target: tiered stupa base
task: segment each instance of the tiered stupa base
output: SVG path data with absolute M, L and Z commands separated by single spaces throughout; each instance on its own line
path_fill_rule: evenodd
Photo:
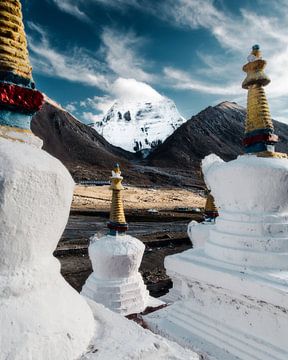
M 141 274 L 137 274 L 127 279 L 115 280 L 102 280 L 98 279 L 93 275 L 88 279 L 81 294 L 98 303 L 103 304 L 112 311 L 125 315 L 142 312 L 149 305 L 149 293 L 144 284 Z
M 89 301 L 91 307 L 94 314 L 97 331 L 96 335 L 92 341 L 86 354 L 79 360 L 128 360 L 126 359 L 149 360 L 155 359 L 160 360 L 200 360 L 199 355 L 189 349 L 185 349 L 174 342 L 171 342 L 154 334 L 150 331 L 144 329 L 133 321 L 129 320 L 124 317 L 109 310 L 102 305 Z
M 165 261 L 166 270 L 172 280 L 173 284 L 173 288 L 169 291 L 170 292 L 161 298 L 167 303 L 172 303 L 178 300 L 185 298 L 189 289 L 189 281 L 185 281 L 181 269 L 182 268 L 170 270 L 168 267 L 167 261 L 171 257 L 168 257 Z M 188 225 L 187 233 L 192 243 L 194 249 L 203 248 L 208 240 L 210 231 L 215 227 L 215 222 L 205 222 L 199 223 L 195 221 L 191 221 Z M 193 251 L 187 251 L 183 253 L 187 258 L 191 252 L 193 255 Z
M 89 253 L 93 268 L 93 272 L 87 280 L 80 294 L 94 301 L 103 305 L 113 311 L 121 314 L 125 316 L 128 315 L 142 312 L 148 307 L 157 307 L 163 305 L 162 301 L 150 297 L 141 275 L 138 271 L 145 248 L 144 244 L 139 240 L 124 233 L 120 234 L 116 233 L 115 235 L 106 235 L 99 239 L 95 235 L 89 248 Z
M 275 159 L 252 156 L 241 156 L 237 160 L 225 163 L 215 156 L 211 156 L 204 160 L 203 170 L 206 182 L 212 190 L 221 212 L 212 228 L 203 248 L 189 250 L 166 258 L 165 265 L 168 274 L 175 283 L 174 298 L 179 299 L 172 305 L 144 318 L 151 329 L 184 345 L 202 350 L 221 359 L 233 359 L 233 356 L 243 360 L 288 360 L 287 334 L 288 330 L 288 214 L 287 193 L 288 159 Z
M 287 360 L 288 356 L 287 334 L 288 328 L 288 291 L 287 287 L 288 279 L 288 271 L 268 271 L 250 268 L 244 272 L 244 267 L 230 265 L 211 258 L 205 254 L 203 249 L 198 249 L 167 257 L 165 264 L 169 276 L 183 280 L 178 285 L 182 300 L 178 301 L 164 309 L 151 314 L 145 317 L 145 321 L 151 330 L 192 349 L 200 350 L 222 360 L 242 359 L 247 360 Z

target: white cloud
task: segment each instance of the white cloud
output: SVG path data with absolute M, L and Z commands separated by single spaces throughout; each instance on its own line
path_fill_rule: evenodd
M 68 112 L 72 113 L 77 111 L 77 107 L 75 103 L 69 103 L 69 104 L 65 106 L 65 108 Z
M 143 82 L 140 82 L 134 79 L 118 78 L 112 85 L 110 89 L 111 95 L 118 99 L 122 101 L 127 101 L 131 100 L 133 101 L 137 100 L 142 101 L 160 99 L 162 96 L 154 89 L 149 85 Z
M 105 28 L 102 34 L 103 47 L 102 51 L 105 53 L 107 66 L 116 74 L 122 77 L 130 78 L 134 78 L 140 81 L 154 81 L 154 76 L 142 69 L 148 66 L 147 62 L 137 53 L 138 49 L 145 43 L 145 39 L 137 36 L 132 32 L 123 33 L 115 29 Z
M 267 73 L 272 79 L 271 85 L 266 88 L 270 100 L 273 117 L 284 119 L 286 106 L 285 97 L 288 92 L 288 84 L 285 80 L 288 76 L 287 58 L 288 54 L 288 28 L 284 26 L 288 20 L 288 5 L 287 0 L 270 1 L 266 0 L 256 0 L 251 3 L 238 2 L 238 13 L 230 11 L 223 2 L 210 0 L 171 0 L 159 1 L 137 0 L 52 0 L 64 11 L 68 12 L 82 20 L 86 21 L 89 14 L 85 12 L 85 7 L 93 4 L 100 4 L 107 7 L 113 7 L 119 11 L 126 11 L 130 6 L 156 17 L 172 26 L 192 30 L 199 28 L 205 29 L 216 41 L 218 45 L 196 53 L 200 62 L 198 66 L 187 70 L 177 69 L 171 65 L 165 66 L 162 73 L 160 69 L 157 76 L 149 71 L 150 65 L 141 55 L 141 46 L 146 40 L 137 36 L 132 32 L 125 34 L 116 30 L 105 28 L 102 35 L 103 46 L 102 50 L 106 57 L 106 65 L 116 76 L 135 79 L 142 82 L 155 83 L 160 80 L 163 85 L 177 89 L 204 93 L 218 96 L 237 97 L 241 98 L 247 94 L 241 90 L 241 82 L 246 75 L 240 71 L 253 44 L 259 43 L 263 51 L 263 57 L 268 60 Z M 51 70 L 45 59 L 38 57 L 38 63 L 48 74 Z M 110 87 L 109 91 L 113 94 Z
M 77 3 L 81 1 L 73 0 L 52 0 L 59 8 L 61 10 L 81 20 L 83 20 L 87 22 L 90 22 L 90 20 L 88 16 L 82 11 L 80 10 L 78 5 Z
M 70 50 L 69 54 L 61 53 L 52 47 L 45 31 L 39 26 L 30 22 L 28 27 L 40 38 L 36 41 L 36 36 L 29 36 L 29 45 L 31 52 L 31 58 L 34 71 L 50 76 L 66 79 L 66 80 L 96 87 L 105 90 L 109 87 L 109 79 L 101 73 L 103 72 L 102 66 L 104 66 L 83 49 L 75 48 Z
M 171 86 L 177 89 L 182 90 L 190 90 L 217 95 L 234 95 L 239 94 L 240 88 L 239 84 L 236 83 L 223 86 L 221 83 L 217 85 L 201 81 L 194 79 L 186 72 L 176 69 L 167 66 L 164 70 L 164 74 L 166 75 L 167 79 L 171 81 Z

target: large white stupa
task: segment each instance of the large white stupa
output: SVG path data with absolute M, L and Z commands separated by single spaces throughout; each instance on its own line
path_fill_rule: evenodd
M 277 141 L 266 98 L 264 88 L 270 81 L 263 71 L 266 63 L 261 57 L 259 46 L 254 46 L 249 61 L 242 69 L 248 74 L 242 85 L 248 92 L 247 116 L 244 143 L 245 155 L 239 156 L 236 160 L 226 163 L 213 154 L 209 156 L 201 163 L 206 183 L 211 190 L 219 210 L 219 215 L 203 246 L 166 258 L 165 266 L 172 279 L 182 280 L 182 286 L 178 283 L 178 289 L 181 296 L 174 304 L 145 318 L 150 328 L 159 333 L 175 340 L 180 344 L 203 351 L 219 359 L 264 360 L 288 360 L 287 334 L 288 330 L 288 155 L 275 152 L 274 145 Z
M 76 359 L 86 351 L 92 338 L 95 334 L 95 321 L 91 310 L 83 298 L 71 287 L 66 282 L 60 274 L 60 264 L 52 255 L 67 222 L 75 183 L 66 169 L 59 161 L 40 149 L 42 145 L 41 140 L 35 137 L 30 130 L 30 118 L 43 104 L 43 95 L 36 90 L 32 77 L 27 48 L 27 43 L 22 20 L 21 5 L 19 0 L 1 1 L 0 10 L 1 31 L 0 38 L 0 229 L 0 360 L 25 360 L 39 359 L 52 360 L 58 359 L 65 360 Z

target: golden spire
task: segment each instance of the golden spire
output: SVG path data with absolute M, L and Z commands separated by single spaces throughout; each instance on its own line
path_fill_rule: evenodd
M 112 200 L 110 213 L 110 217 L 108 227 L 112 233 L 112 234 L 116 234 L 118 232 L 124 232 L 128 229 L 128 225 L 126 222 L 123 204 L 122 197 L 122 191 L 124 188 L 122 185 L 123 176 L 122 178 L 119 164 L 116 164 L 114 169 L 112 173 L 110 190 L 112 190 Z
M 19 140 L 22 135 L 18 136 L 20 132 L 28 132 L 31 136 L 30 125 L 31 119 L 34 113 L 40 110 L 44 102 L 44 97 L 39 91 L 35 90 L 35 85 L 32 78 L 32 69 L 30 64 L 26 37 L 24 29 L 20 0 L 2 0 L 0 3 L 0 137 L 6 137 L 13 140 Z
M 6 0 L 0 2 L 0 72 L 5 74 L 7 76 L 7 72 L 28 80 L 32 80 L 32 70 L 29 59 L 27 47 L 27 42 L 22 17 L 21 4 L 19 0 Z M 1 80 L 11 80 L 9 79 L 3 78 L 3 74 L 1 74 Z
M 268 76 L 263 72 L 266 65 L 266 61 L 262 59 L 259 45 L 254 45 L 251 53 L 248 57 L 248 63 L 243 66 L 243 71 L 247 73 L 247 76 L 243 82 L 242 87 L 248 90 L 247 115 L 245 125 L 245 136 L 244 140 L 245 152 L 247 153 L 274 152 L 274 144 L 278 141 L 278 137 L 274 133 L 274 128 L 269 108 L 264 89 L 264 87 L 270 83 Z
M 208 195 L 206 201 L 204 213 L 206 221 L 211 221 L 218 217 L 218 210 L 216 206 L 214 197 L 213 196 L 209 190 Z

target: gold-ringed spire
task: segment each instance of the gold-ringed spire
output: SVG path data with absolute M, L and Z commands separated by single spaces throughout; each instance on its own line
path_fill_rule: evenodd
M 118 232 L 124 232 L 128 229 L 128 225 L 126 222 L 122 197 L 122 191 L 124 188 L 122 184 L 123 177 L 121 176 L 121 172 L 119 164 L 116 164 L 114 169 L 112 172 L 111 183 L 110 190 L 112 190 L 112 200 L 110 214 L 110 218 L 108 223 L 108 227 L 110 230 L 111 234 L 115 234 Z
M 274 134 L 274 128 L 267 99 L 265 93 L 264 87 L 270 83 L 270 80 L 264 71 L 266 65 L 266 61 L 262 59 L 262 56 L 259 45 L 253 45 L 251 54 L 248 57 L 248 62 L 243 66 L 243 70 L 247 75 L 242 84 L 243 88 L 248 90 L 247 109 L 247 115 L 245 123 L 245 131 L 244 144 L 246 153 L 274 152 L 274 146 L 278 139 L 277 135 Z

